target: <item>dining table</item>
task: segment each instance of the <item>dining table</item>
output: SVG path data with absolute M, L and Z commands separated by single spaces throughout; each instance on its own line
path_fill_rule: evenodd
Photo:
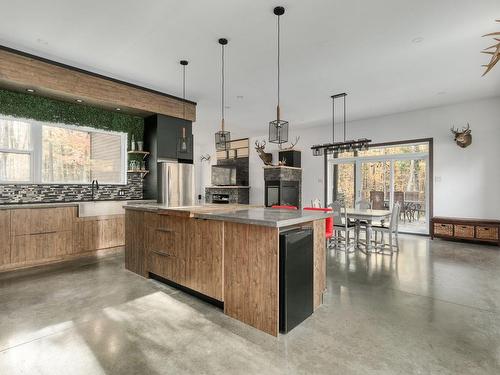
M 346 213 L 348 219 L 356 221 L 359 226 L 362 221 L 366 227 L 366 252 L 371 252 L 372 249 L 371 244 L 371 236 L 372 230 L 371 230 L 373 222 L 378 221 L 382 223 L 389 219 L 392 211 L 390 210 L 367 209 L 355 208 L 346 208 L 344 212 Z

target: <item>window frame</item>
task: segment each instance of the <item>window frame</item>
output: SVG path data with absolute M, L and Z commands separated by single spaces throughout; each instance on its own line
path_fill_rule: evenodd
M 23 118 L 17 118 L 9 116 L 0 115 L 0 120 L 6 120 L 24 122 L 28 123 L 30 127 L 30 150 L 26 150 L 8 149 L 0 148 L 0 152 L 23 154 L 30 154 L 30 181 L 0 181 L 0 185 L 10 185 L 14 184 L 25 185 L 82 185 L 84 186 L 91 185 L 91 181 L 87 182 L 42 182 L 43 140 L 42 135 L 44 126 L 56 127 L 64 129 L 92 133 L 99 133 L 119 136 L 121 145 L 121 181 L 112 183 L 104 182 L 103 185 L 120 186 L 127 185 L 127 174 L 128 156 L 127 152 L 128 140 L 128 134 L 125 132 L 120 132 L 83 126 L 46 122 Z

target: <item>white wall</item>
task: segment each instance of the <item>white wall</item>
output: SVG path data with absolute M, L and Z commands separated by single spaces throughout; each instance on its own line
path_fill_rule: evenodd
M 375 143 L 410 139 L 427 138 L 434 138 L 434 215 L 500 219 L 500 97 L 488 99 L 392 115 L 352 122 L 348 124 L 348 138 L 368 137 Z M 303 202 L 306 204 L 316 197 L 323 200 L 323 158 L 312 156 L 310 145 L 329 142 L 331 138 L 331 125 L 308 128 L 294 129 L 292 121 L 290 138 L 301 137 L 298 148 L 302 150 L 303 184 Z M 252 204 L 263 204 L 264 197 L 263 164 L 253 149 L 250 158 L 250 199 Z M 450 126 L 463 127 L 468 121 L 471 125 L 473 140 L 472 145 L 465 149 L 459 148 L 453 141 L 453 137 L 450 131 Z M 210 184 L 210 167 L 205 163 L 202 168 L 198 168 L 197 181 L 203 179 L 204 183 L 198 183 L 198 191 L 203 191 L 203 187 Z M 211 154 L 215 160 L 212 142 L 197 142 L 198 151 Z M 267 139 L 265 128 L 262 137 L 250 138 L 251 145 L 258 139 Z M 336 126 L 336 134 L 341 137 L 341 126 Z M 274 161 L 277 161 L 277 151 L 274 147 Z

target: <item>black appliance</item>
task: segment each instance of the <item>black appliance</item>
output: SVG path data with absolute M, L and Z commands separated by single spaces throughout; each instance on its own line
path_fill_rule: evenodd
M 313 232 L 311 228 L 301 228 L 285 231 L 280 233 L 280 270 L 279 299 L 279 322 L 280 332 L 287 333 L 306 319 L 313 313 Z
M 229 204 L 229 194 L 213 194 L 212 197 L 212 203 L 223 204 Z
M 236 166 L 229 166 L 214 165 L 212 168 L 212 186 L 236 186 Z
M 298 207 L 300 206 L 299 201 L 299 181 L 265 181 L 265 206 L 270 207 L 274 205 L 290 205 Z
M 279 151 L 279 161 L 285 161 L 285 166 L 300 168 L 301 166 L 301 152 L 296 150 L 288 150 L 286 151 Z

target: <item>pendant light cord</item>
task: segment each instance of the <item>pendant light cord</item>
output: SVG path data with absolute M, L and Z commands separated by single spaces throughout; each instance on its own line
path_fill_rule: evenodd
M 332 143 L 335 143 L 335 100 L 336 99 L 332 98 Z
M 225 110 L 224 112 L 225 106 L 224 99 L 225 79 L 224 74 L 225 70 L 224 63 L 224 45 L 222 45 L 222 55 L 221 53 L 222 61 L 222 81 L 221 100 L 221 104 L 222 122 L 221 123 L 222 131 L 224 131 L 224 118 Z
M 183 65 L 183 100 L 184 98 L 183 107 L 183 118 L 185 119 L 186 116 L 185 111 L 185 97 L 186 88 L 185 90 L 186 84 L 186 67 L 187 66 Z
M 280 104 L 280 16 L 278 16 L 277 19 L 277 72 L 278 80 L 277 85 L 277 89 L 278 107 Z

